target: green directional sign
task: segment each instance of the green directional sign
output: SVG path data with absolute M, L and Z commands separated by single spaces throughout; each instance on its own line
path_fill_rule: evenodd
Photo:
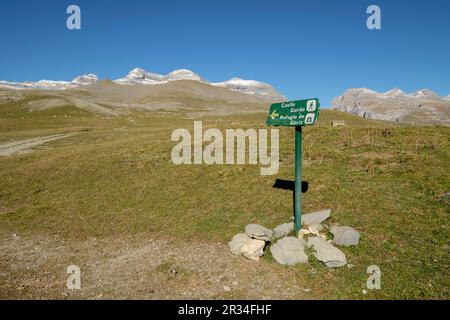
M 272 126 L 294 126 L 292 127 L 301 126 L 314 125 L 318 120 L 320 104 L 319 99 L 315 98 L 311 99 L 285 102 L 272 104 L 269 111 L 269 115 L 267 119 L 266 124 Z
M 302 198 L 301 194 L 302 160 L 302 126 L 313 125 L 318 121 L 320 103 L 318 98 L 313 98 L 311 99 L 301 100 L 278 103 L 272 104 L 269 111 L 269 115 L 265 124 L 272 126 L 282 126 L 295 127 L 295 178 L 294 201 L 294 220 L 295 232 L 298 233 L 301 228 L 301 214 Z

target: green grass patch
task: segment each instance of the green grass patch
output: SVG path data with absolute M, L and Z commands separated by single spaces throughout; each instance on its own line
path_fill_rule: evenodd
M 4 237 L 12 234 L 58 236 L 73 240 L 126 236 L 142 233 L 171 236 L 181 241 L 190 239 L 227 242 L 249 223 L 259 223 L 271 228 L 288 221 L 292 214 L 292 195 L 290 191 L 274 189 L 273 185 L 276 178 L 292 180 L 294 175 L 294 131 L 290 128 L 280 128 L 280 172 L 275 176 L 260 176 L 259 166 L 245 165 L 188 165 L 176 166 L 170 162 L 170 153 L 175 143 L 170 141 L 171 131 L 177 128 L 193 129 L 192 119 L 181 119 L 174 115 L 136 111 L 122 117 L 107 119 L 78 112 L 71 118 L 63 117 L 73 111 L 70 107 L 31 113 L 16 105 L 0 105 L 0 142 L 77 130 L 77 135 L 51 143 L 50 147 L 38 148 L 30 154 L 0 158 L 0 232 Z M 365 272 L 368 265 L 376 264 L 382 269 L 382 290 L 370 292 L 369 298 L 396 298 L 411 299 L 448 298 L 449 278 L 449 207 L 446 193 L 450 192 L 450 128 L 395 126 L 389 123 L 367 120 L 332 111 L 322 111 L 318 126 L 305 129 L 303 156 L 304 166 L 303 179 L 309 182 L 309 190 L 303 197 L 304 212 L 332 208 L 332 223 L 353 226 L 362 234 L 359 247 L 344 249 L 348 259 L 356 267 L 330 271 L 312 257 L 309 265 L 291 269 L 294 278 L 320 292 L 321 298 L 365 298 L 360 291 L 368 276 Z M 228 128 L 264 128 L 265 113 L 204 118 L 204 126 L 218 127 L 223 132 Z M 331 121 L 345 119 L 348 125 L 342 128 L 331 128 Z M 269 250 L 264 259 L 273 261 Z

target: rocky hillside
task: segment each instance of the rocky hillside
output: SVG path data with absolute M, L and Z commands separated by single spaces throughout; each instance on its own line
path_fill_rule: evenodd
M 332 103 L 332 109 L 351 113 L 358 116 L 366 118 L 420 124 L 431 124 L 450 125 L 450 103 L 449 96 L 442 97 L 430 90 L 426 89 L 419 90 L 413 93 L 407 94 L 401 90 L 396 88 L 383 93 L 364 88 L 349 89 L 341 96 L 334 99 Z
M 23 90 L 0 88 L 0 105 L 11 105 L 24 106 L 31 112 L 38 112 L 49 109 L 54 109 L 66 107 L 72 107 L 103 116 L 116 116 L 127 113 L 133 109 L 155 111 L 173 112 L 192 115 L 206 114 L 223 115 L 266 111 L 271 102 L 265 97 L 243 93 L 199 81 L 181 80 L 175 81 L 169 81 L 161 84 L 147 85 L 118 84 L 117 82 L 104 80 L 90 85 L 83 85 L 73 88 L 61 90 Z

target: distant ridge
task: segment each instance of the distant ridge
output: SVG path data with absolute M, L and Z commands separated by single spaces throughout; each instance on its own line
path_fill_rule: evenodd
M 380 93 L 370 89 L 364 88 L 348 89 L 343 95 L 338 97 L 333 100 L 331 109 L 347 112 L 366 118 L 393 121 L 400 121 L 424 124 L 435 124 L 450 125 L 450 96 L 442 97 L 436 93 L 429 89 L 423 89 L 408 94 L 397 88 L 392 89 L 384 93 Z
M 35 82 L 16 82 L 0 81 L 0 88 L 4 88 L 20 90 L 64 90 L 73 88 L 84 85 L 88 85 L 93 84 L 99 81 L 97 75 L 93 74 L 88 74 L 86 75 L 82 75 L 77 77 L 71 81 L 62 81 L 46 80 L 42 80 Z

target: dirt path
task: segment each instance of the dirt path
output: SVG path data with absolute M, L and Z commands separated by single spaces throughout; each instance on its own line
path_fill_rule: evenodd
M 69 133 L 65 134 L 60 134 L 41 137 L 30 139 L 18 141 L 9 142 L 4 144 L 0 144 L 0 156 L 8 156 L 18 154 L 22 154 L 26 153 L 31 152 L 33 148 L 46 143 L 57 140 L 62 139 L 73 135 L 76 133 Z
M 226 244 L 176 241 L 172 239 L 136 238 L 98 240 L 92 239 L 74 243 L 52 239 L 22 239 L 17 236 L 12 236 L 0 242 L 0 299 L 25 298 L 80 299 L 108 299 L 112 298 L 143 299 L 208 299 L 223 298 L 278 299 L 301 299 L 310 298 L 311 291 L 300 283 L 293 283 L 291 270 L 263 260 L 256 263 L 231 255 Z M 67 289 L 66 284 L 68 275 L 66 271 L 69 265 L 78 265 L 81 270 L 81 290 L 72 291 Z

